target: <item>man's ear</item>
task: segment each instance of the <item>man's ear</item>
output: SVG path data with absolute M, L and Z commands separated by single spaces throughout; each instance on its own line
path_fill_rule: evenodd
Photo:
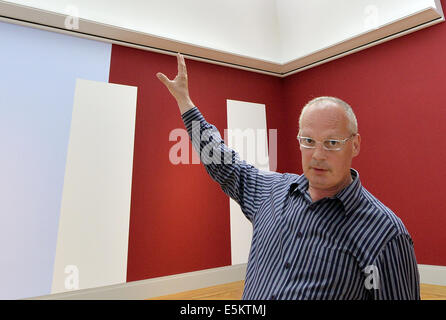
M 361 137 L 359 133 L 353 138 L 352 144 L 353 142 L 353 157 L 355 157 L 360 154 L 360 149 Z

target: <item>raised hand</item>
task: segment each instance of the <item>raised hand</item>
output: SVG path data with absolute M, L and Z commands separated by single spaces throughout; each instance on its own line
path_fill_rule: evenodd
M 179 52 L 177 55 L 178 73 L 173 80 L 168 79 L 163 73 L 159 72 L 156 75 L 160 81 L 164 84 L 172 95 L 176 100 L 180 109 L 181 114 L 194 107 L 189 95 L 188 86 L 188 82 L 187 71 L 185 61 L 183 56 Z

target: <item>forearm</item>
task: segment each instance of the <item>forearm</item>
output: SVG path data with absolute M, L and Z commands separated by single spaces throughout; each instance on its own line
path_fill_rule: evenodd
M 279 173 L 262 171 L 242 160 L 237 152 L 226 146 L 219 132 L 215 126 L 207 122 L 199 110 L 193 107 L 181 115 L 188 132 L 194 148 L 197 152 L 208 173 L 212 179 L 220 185 L 223 191 L 240 205 L 243 212 L 251 222 L 253 217 L 259 206 L 269 195 L 271 187 L 280 175 Z
M 233 150 L 226 146 L 217 128 L 213 125 L 207 122 L 199 110 L 194 105 L 186 104 L 184 107 L 182 114 L 182 118 L 190 138 L 193 147 L 200 157 L 200 159 L 213 179 L 220 183 L 225 183 L 225 180 L 228 179 L 227 173 L 221 172 L 224 166 L 235 165 L 240 161 L 238 154 Z
M 213 125 L 207 122 L 201 113 L 198 108 L 191 108 L 183 113 L 182 117 L 194 149 L 198 153 L 201 162 L 209 175 L 214 181 L 218 183 L 224 192 L 238 203 L 247 217 L 252 220 L 252 213 L 248 210 L 244 210 L 244 195 L 242 191 L 249 192 L 250 188 L 242 186 L 248 184 L 248 179 L 255 179 L 255 176 L 249 177 L 248 172 L 256 170 L 240 160 L 239 156 L 236 152 L 225 145 L 217 128 Z

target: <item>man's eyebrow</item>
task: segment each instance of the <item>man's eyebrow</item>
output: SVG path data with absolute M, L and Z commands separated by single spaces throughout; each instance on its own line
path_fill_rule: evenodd
M 336 139 L 334 140 L 344 139 L 343 135 L 339 134 L 329 134 L 322 139 L 325 140 L 329 140 Z M 305 137 L 306 137 L 314 139 L 314 136 L 307 134 L 301 133 L 300 136 Z

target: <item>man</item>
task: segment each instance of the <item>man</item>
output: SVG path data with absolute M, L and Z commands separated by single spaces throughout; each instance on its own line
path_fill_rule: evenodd
M 412 239 L 400 219 L 361 185 L 358 172 L 351 168 L 352 159 L 359 154 L 361 138 L 359 134 L 356 118 L 350 106 L 342 100 L 332 97 L 322 97 L 312 100 L 303 108 L 299 122 L 299 132 L 298 139 L 302 156 L 303 175 L 262 171 L 239 159 L 239 155 L 225 145 L 216 127 L 208 123 L 189 97 L 186 66 L 183 55 L 177 54 L 178 73 L 174 80 L 169 80 L 163 73 L 157 73 L 157 77 L 164 83 L 177 102 L 184 122 L 193 144 L 212 179 L 219 183 L 223 191 L 236 201 L 253 226 L 253 235 L 247 270 L 243 299 L 420 299 L 418 269 Z M 200 137 L 205 131 L 210 135 L 208 144 L 192 137 Z M 210 145 L 212 152 L 203 152 L 204 147 Z

